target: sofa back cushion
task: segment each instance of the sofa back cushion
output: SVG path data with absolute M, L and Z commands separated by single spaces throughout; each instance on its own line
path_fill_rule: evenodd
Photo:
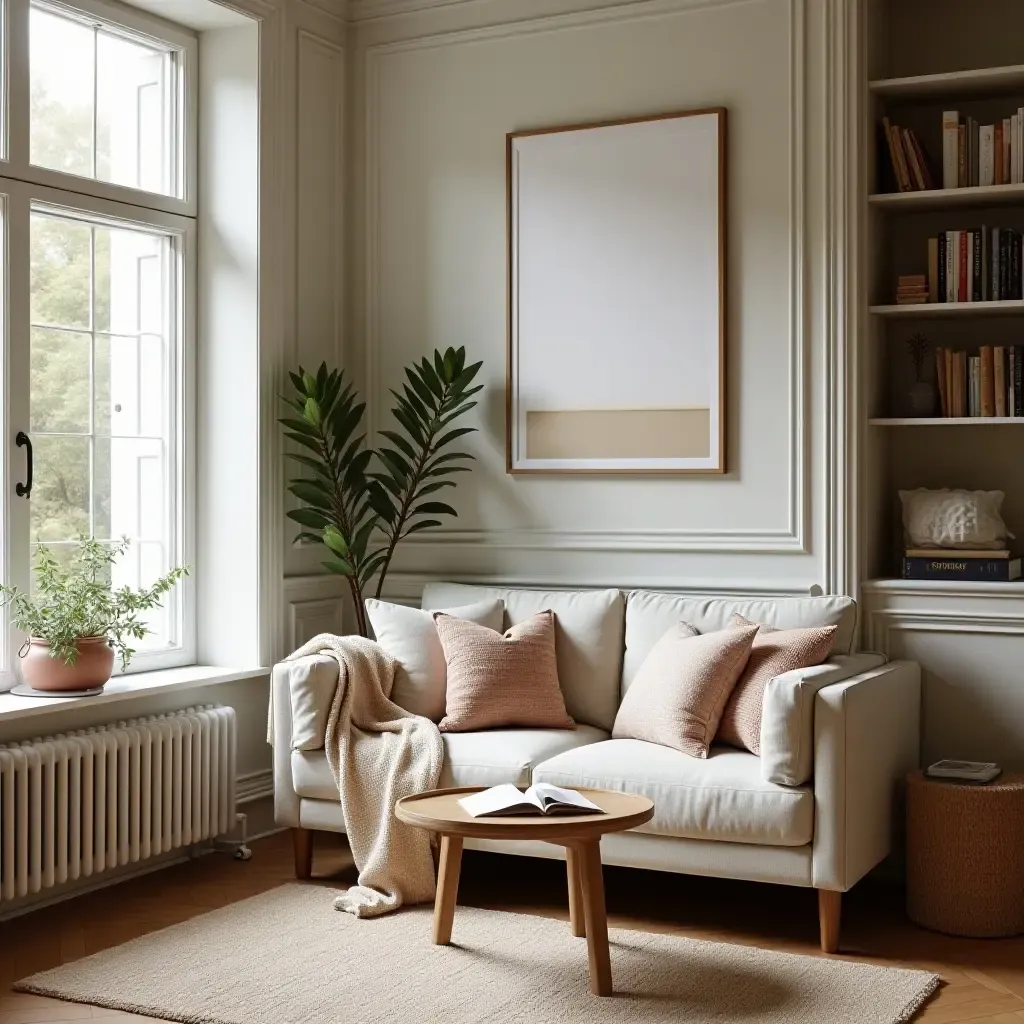
M 431 613 L 422 610 L 366 598 L 365 606 L 376 640 L 397 662 L 390 699 L 409 712 L 438 722 L 445 715 L 447 674 L 445 656 Z M 459 607 L 440 609 L 457 618 L 484 626 L 499 633 L 503 631 L 503 606 L 499 600 L 490 599 Z
M 625 600 L 618 590 L 589 591 L 554 591 L 484 587 L 446 583 L 431 583 L 423 589 L 422 609 L 429 610 L 468 604 L 492 597 L 503 601 L 505 609 L 503 628 L 507 629 L 524 621 L 540 611 L 549 610 L 555 612 L 555 638 L 558 675 L 568 714 L 576 721 L 607 730 L 612 728 L 618 707 L 623 651 Z
M 740 615 L 749 620 L 784 629 L 836 625 L 837 629 L 833 637 L 830 654 L 848 654 L 852 646 L 856 617 L 856 604 L 852 599 L 842 596 L 770 599 L 711 599 L 646 591 L 634 591 L 628 594 L 626 605 L 625 650 L 621 683 L 624 693 L 654 645 L 676 622 L 685 621 L 702 633 L 717 631 L 728 628 L 733 615 Z

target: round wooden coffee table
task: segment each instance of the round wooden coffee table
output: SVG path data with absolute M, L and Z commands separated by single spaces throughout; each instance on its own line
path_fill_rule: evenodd
M 600 996 L 612 995 L 612 985 L 600 845 L 602 834 L 629 830 L 652 819 L 655 807 L 649 798 L 619 792 L 585 789 L 579 791 L 606 811 L 601 815 L 519 816 L 472 818 L 458 805 L 460 797 L 480 791 L 480 786 L 432 791 L 398 800 L 394 812 L 401 821 L 441 834 L 439 873 L 435 904 L 433 934 L 435 944 L 450 944 L 464 839 L 541 840 L 566 848 L 571 934 L 587 939 L 591 991 Z

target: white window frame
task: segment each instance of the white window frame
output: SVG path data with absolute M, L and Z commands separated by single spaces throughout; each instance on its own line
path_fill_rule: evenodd
M 195 377 L 197 267 L 196 184 L 198 43 L 196 35 L 187 29 L 110 0 L 77 0 L 58 4 L 45 0 L 46 7 L 89 19 L 180 50 L 178 111 L 181 120 L 179 166 L 184 195 L 178 198 L 34 166 L 29 161 L 29 93 L 28 36 L 29 0 L 5 0 L 2 7 L 6 105 L 0 138 L 0 208 L 2 212 L 0 324 L 3 333 L 2 408 L 3 443 L 0 447 L 0 476 L 3 480 L 3 542 L 0 546 L 0 570 L 4 578 L 25 587 L 30 575 L 28 502 L 15 496 L 15 485 L 24 475 L 25 451 L 14 446 L 15 434 L 22 429 L 31 436 L 27 390 L 29 378 L 29 219 L 32 206 L 44 206 L 57 213 L 117 228 L 152 230 L 173 236 L 178 307 L 173 318 L 173 342 L 176 364 L 171 396 L 175 409 L 175 431 L 167 476 L 172 486 L 173 543 L 169 564 L 195 564 L 195 502 L 196 396 Z M 191 577 L 179 584 L 181 642 L 171 650 L 139 651 L 128 667 L 129 674 L 196 663 L 195 580 Z M 10 683 L 9 621 L 5 610 L 1 620 L 0 691 L 4 690 L 4 668 Z
M 7 99 L 3 136 L 0 146 L 0 177 L 7 177 L 104 199 L 118 201 L 153 210 L 193 217 L 197 214 L 196 186 L 197 178 L 197 115 L 198 39 L 196 34 L 185 28 L 113 0 L 40 0 L 42 6 L 80 20 L 93 19 L 159 46 L 170 46 L 181 52 L 177 103 L 183 152 L 176 157 L 182 182 L 182 197 L 169 196 L 33 165 L 30 160 L 28 20 L 31 0 L 4 0 L 4 65 L 7 69 L 4 88 Z

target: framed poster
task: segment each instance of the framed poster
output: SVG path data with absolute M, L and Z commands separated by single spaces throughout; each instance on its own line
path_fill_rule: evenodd
M 718 108 L 611 122 L 510 133 L 507 137 L 508 267 L 507 468 L 510 473 L 723 473 L 725 469 L 725 371 L 726 111 Z

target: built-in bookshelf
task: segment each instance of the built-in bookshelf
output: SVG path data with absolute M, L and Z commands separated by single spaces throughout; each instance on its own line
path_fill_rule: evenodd
M 870 148 L 864 191 L 865 322 L 860 366 L 864 412 L 863 461 L 866 471 L 862 502 L 869 538 L 863 571 L 875 590 L 899 575 L 903 541 L 898 490 L 949 487 L 1006 491 L 1003 515 L 1011 532 L 1024 539 L 1024 430 L 1024 415 L 943 415 L 935 353 L 943 348 L 975 355 L 991 347 L 1024 346 L 1024 297 L 949 302 L 935 272 L 935 239 L 945 252 L 954 233 L 968 235 L 968 259 L 976 249 L 989 257 L 984 241 L 995 228 L 1008 232 L 1015 249 L 1011 295 L 1024 295 L 1024 256 L 1018 236 L 1024 238 L 1024 65 L 1011 61 L 1024 51 L 1011 41 L 1024 29 L 1024 8 L 1007 23 L 1007 6 L 986 0 L 968 6 L 954 0 L 869 0 L 866 36 L 866 138 Z M 986 269 L 973 270 L 965 293 L 960 287 L 960 266 L 954 266 L 957 296 L 976 296 L 972 281 L 993 282 Z M 957 111 L 956 178 L 950 176 L 951 111 Z M 921 384 L 934 386 L 933 408 L 922 397 Z M 943 582 L 935 590 L 955 594 L 959 584 Z M 910 353 L 925 344 L 929 353 L 923 361 Z M 912 586 L 927 591 L 931 585 L 925 580 Z

